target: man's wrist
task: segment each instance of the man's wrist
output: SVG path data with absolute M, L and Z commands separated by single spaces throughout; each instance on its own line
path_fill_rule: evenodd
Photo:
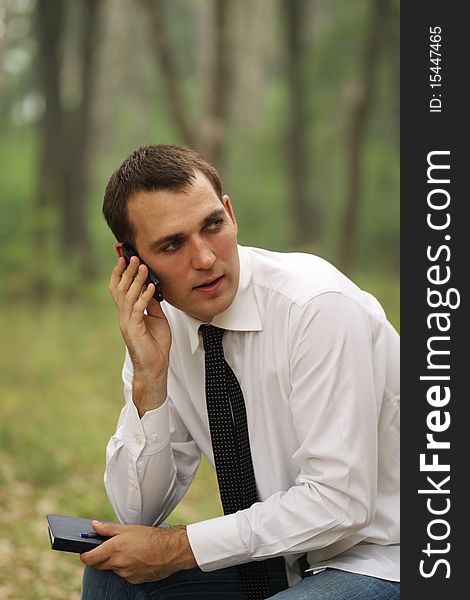
M 179 550 L 181 554 L 184 566 L 181 568 L 193 568 L 197 566 L 197 563 L 190 544 L 186 529 L 186 526 L 179 526 L 178 528 L 181 533 L 180 536 L 180 546 Z
M 172 536 L 172 540 L 170 552 L 171 554 L 171 561 L 176 571 L 197 567 L 197 563 L 190 544 L 185 525 L 179 525 L 171 528 Z
M 138 373 L 134 373 L 132 392 L 133 401 L 141 417 L 148 411 L 158 408 L 164 404 L 167 396 L 167 374 L 155 377 L 146 377 Z

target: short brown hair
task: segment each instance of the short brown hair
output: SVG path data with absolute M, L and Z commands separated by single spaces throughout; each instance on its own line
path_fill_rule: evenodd
M 135 233 L 128 217 L 128 199 L 138 191 L 158 191 L 162 190 L 181 191 L 188 187 L 195 179 L 197 171 L 201 172 L 211 183 L 218 197 L 222 200 L 222 191 L 220 178 L 216 169 L 196 152 L 188 148 L 172 145 L 161 144 L 141 147 L 128 156 L 111 176 L 105 190 L 103 205 L 103 213 L 108 225 L 118 241 L 134 243 Z

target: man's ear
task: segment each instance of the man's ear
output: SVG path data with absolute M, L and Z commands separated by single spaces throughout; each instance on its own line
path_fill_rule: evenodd
M 230 217 L 237 230 L 237 224 L 233 211 L 230 201 L 229 196 L 227 195 L 223 195 L 222 200 L 222 202 Z
M 114 244 L 114 250 L 118 257 L 119 257 L 123 256 L 121 248 L 123 244 L 122 242 L 118 242 Z

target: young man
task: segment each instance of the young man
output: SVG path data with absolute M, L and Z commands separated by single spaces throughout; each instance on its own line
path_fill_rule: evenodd
M 399 358 L 399 339 L 377 301 L 320 258 L 305 254 L 285 254 L 237 246 L 237 226 L 228 195 L 223 195 L 217 171 L 190 149 L 161 145 L 141 148 L 126 159 L 108 181 L 102 210 L 117 240 L 116 251 L 121 256 L 124 241 L 131 245 L 141 258 L 119 258 L 108 286 L 118 310 L 120 328 L 127 348 L 123 374 L 126 401 L 116 431 L 108 444 L 105 484 L 112 505 L 124 525 L 95 524 L 96 531 L 112 538 L 81 558 L 86 565 L 82 598 L 251 598 L 390 599 L 399 597 Z M 225 515 L 184 527 L 156 528 L 180 501 L 195 475 L 202 453 L 216 468 Z M 155 285 L 146 283 L 149 268 L 158 275 L 165 300 L 160 304 L 154 297 Z

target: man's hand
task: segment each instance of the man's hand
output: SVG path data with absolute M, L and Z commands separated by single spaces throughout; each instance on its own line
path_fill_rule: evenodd
M 112 570 L 117 574 L 133 584 L 160 580 L 180 570 L 196 567 L 197 563 L 194 558 L 184 526 L 165 528 L 159 528 L 136 525 L 103 524 L 93 520 L 93 527 L 100 535 L 112 537 L 94 550 L 84 553 L 80 557 L 83 563 L 101 570 Z
M 151 283 L 144 289 L 148 271 L 147 267 L 139 262 L 138 257 L 132 257 L 128 267 L 124 258 L 120 257 L 112 273 L 109 285 L 109 290 L 117 307 L 119 315 L 119 323 L 122 335 L 131 357 L 134 369 L 133 400 L 141 417 L 147 411 L 161 406 L 166 398 L 166 389 L 171 333 L 167 320 L 159 304 L 153 297 L 155 286 Z

